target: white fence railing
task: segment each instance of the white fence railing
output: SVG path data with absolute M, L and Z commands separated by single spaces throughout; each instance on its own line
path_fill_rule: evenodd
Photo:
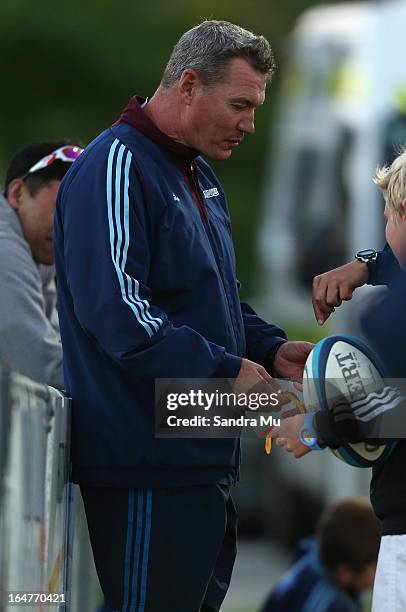
M 69 482 L 70 402 L 63 394 L 52 388 L 38 384 L 20 375 L 0 367 L 0 598 L 0 612 L 24 612 L 30 599 L 38 603 L 28 608 L 35 612 L 62 611 L 77 612 L 82 611 L 91 612 L 95 611 L 99 592 L 79 489 Z

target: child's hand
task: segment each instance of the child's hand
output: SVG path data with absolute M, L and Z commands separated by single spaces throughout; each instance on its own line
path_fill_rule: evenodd
M 307 454 L 307 453 L 311 452 L 311 448 L 305 445 L 297 438 L 286 438 L 278 437 L 276 440 L 276 444 L 284 448 L 287 452 L 291 452 L 296 459 L 300 458 Z

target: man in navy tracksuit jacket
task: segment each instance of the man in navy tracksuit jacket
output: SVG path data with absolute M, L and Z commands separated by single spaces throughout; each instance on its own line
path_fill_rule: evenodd
M 66 388 L 73 399 L 72 446 L 73 480 L 81 485 L 98 575 L 109 606 L 125 611 L 195 612 L 219 610 L 227 589 L 235 556 L 236 516 L 228 488 L 239 478 L 240 444 L 238 439 L 166 439 L 154 437 L 154 380 L 158 378 L 249 378 L 258 382 L 271 378 L 263 366 L 282 375 L 300 375 L 311 344 L 286 342 L 284 331 L 261 320 L 247 304 L 240 304 L 228 208 L 222 186 L 200 153 L 214 159 L 227 159 L 246 133 L 253 132 L 253 110 L 264 101 L 265 83 L 274 66 L 269 42 L 232 24 L 206 21 L 183 35 L 174 50 L 160 86 L 149 102 L 133 97 L 117 122 L 96 138 L 85 150 L 62 184 L 58 200 L 54 236 L 58 286 L 58 306 L 63 347 Z M 209 88 L 205 79 L 213 79 L 213 65 L 220 72 Z

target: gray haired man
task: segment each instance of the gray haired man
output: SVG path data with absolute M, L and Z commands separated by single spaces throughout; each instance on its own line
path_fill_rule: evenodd
M 198 439 L 182 437 L 160 438 L 154 435 L 154 380 L 161 378 L 236 378 L 238 388 L 271 380 L 269 372 L 300 379 L 311 344 L 288 342 L 284 331 L 262 320 L 247 304 L 240 303 L 227 204 L 222 186 L 204 158 L 227 160 L 246 134 L 254 133 L 254 112 L 264 102 L 266 83 L 275 67 L 269 43 L 263 38 L 227 22 L 207 21 L 186 32 L 176 44 L 160 85 L 150 100 L 133 97 L 117 123 L 91 143 L 64 181 L 58 199 L 55 229 L 55 256 L 58 278 L 58 300 L 67 389 L 73 399 L 72 460 L 74 481 L 81 485 L 97 570 L 106 599 L 112 608 L 136 612 L 218 612 L 229 585 L 236 552 L 236 515 L 229 488 L 239 476 L 240 451 L 239 438 Z

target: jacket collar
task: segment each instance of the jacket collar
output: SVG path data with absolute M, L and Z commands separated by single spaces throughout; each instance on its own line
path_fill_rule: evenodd
M 199 155 L 199 152 L 193 148 L 177 142 L 161 131 L 143 111 L 142 106 L 146 100 L 138 96 L 134 96 L 130 100 L 126 107 L 123 111 L 118 121 L 119 123 L 123 122 L 128 124 L 135 128 L 149 138 L 176 156 L 187 162 L 190 162 Z

